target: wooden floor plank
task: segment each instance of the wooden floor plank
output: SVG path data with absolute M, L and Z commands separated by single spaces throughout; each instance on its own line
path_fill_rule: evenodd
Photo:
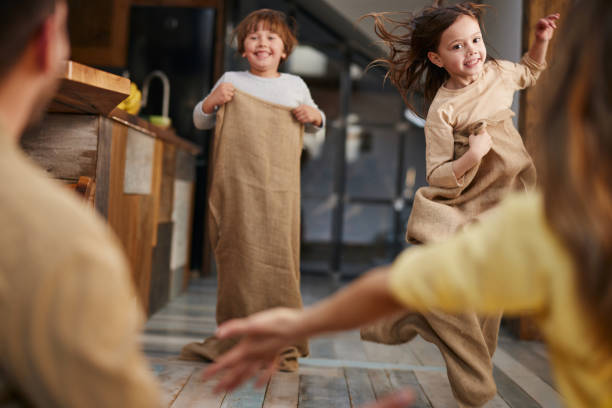
M 214 321 L 208 316 L 196 316 L 192 315 L 190 316 L 179 314 L 156 314 L 152 317 L 157 321 L 165 321 L 184 322 L 198 324 L 209 324 Z
M 454 408 L 458 407 L 454 397 L 447 377 L 446 372 L 415 372 L 416 377 L 431 404 L 435 408 Z M 410 342 L 409 346 L 418 360 L 425 365 L 446 366 L 442 356 L 436 346 L 426 341 L 418 336 Z
M 502 371 L 498 367 L 494 367 L 494 377 L 498 389 L 498 393 L 511 408 L 540 408 L 540 405 L 524 391 Z
M 202 334 L 203 335 L 208 335 L 214 332 L 214 328 L 217 326 L 213 322 L 212 324 L 204 325 L 201 323 L 190 323 L 173 320 L 152 319 L 148 321 L 145 327 L 145 330 L 165 330 L 170 331 L 175 330 L 177 331 L 182 330 L 189 331 Z
M 335 341 L 333 337 L 320 337 L 309 340 L 309 344 L 310 352 L 310 357 L 314 358 L 318 358 L 335 359 L 336 357 L 334 346 Z
M 351 331 L 344 333 L 344 335 L 333 338 L 333 347 L 335 358 L 342 360 L 361 361 L 369 361 L 359 335 L 359 331 Z
M 415 400 L 411 408 L 431 408 L 431 405 L 416 377 L 415 373 L 410 371 L 394 371 L 388 371 L 390 381 L 395 391 L 404 388 L 409 387 L 414 394 Z
M 162 400 L 163 407 L 168 407 L 173 403 L 177 396 L 196 369 L 194 366 L 175 365 L 168 363 L 163 364 L 153 364 L 154 372 L 161 386 Z
M 530 342 L 526 342 L 526 347 L 527 347 L 544 358 L 548 360 L 549 358 L 549 354 L 547 345 L 545 343 L 536 341 L 532 341 Z
M 299 383 L 299 374 L 296 372 L 291 373 L 277 372 L 271 379 L 268 386 L 263 405 L 263 408 L 296 408 L 298 405 Z
M 494 396 L 494 398 L 486 403 L 483 407 L 484 408 L 510 408 L 510 407 L 506 401 L 498 394 Z
M 351 407 L 356 408 L 367 403 L 370 403 L 376 400 L 375 394 L 369 379 L 368 372 L 366 369 L 356 368 L 345 368 L 344 371 L 349 392 Z
M 385 345 L 367 341 L 363 341 L 362 346 L 370 362 L 371 361 L 397 364 L 418 365 L 422 365 L 421 361 L 417 359 L 411 348 L 410 348 L 408 344 L 396 345 Z
M 440 352 L 437 347 L 433 344 L 428 342 L 421 337 L 417 335 L 408 345 L 416 357 L 423 365 L 436 366 L 441 366 L 445 367 L 445 362 Z
M 494 364 L 498 367 L 518 385 L 525 391 L 540 405 L 547 408 L 554 408 L 561 407 L 561 398 L 557 392 L 536 375 L 514 359 L 502 349 L 498 348 L 493 357 Z
M 385 370 L 368 370 L 368 376 L 370 379 L 376 400 L 379 400 L 392 393 L 393 391 L 393 385 L 391 385 L 391 381 Z
M 433 372 L 414 372 L 417 379 L 433 408 L 457 408 L 458 405 L 454 398 L 451 388 L 445 373 Z
M 266 387 L 256 388 L 254 386 L 255 380 L 251 380 L 239 388 L 226 395 L 222 403 L 221 408 L 262 408 L 266 392 Z
M 344 376 L 337 377 L 333 376 L 304 375 L 300 374 L 299 403 L 299 408 L 321 408 L 325 407 L 332 408 L 345 408 L 350 407 L 347 384 Z
M 550 386 L 554 389 L 556 389 L 556 385 L 552 373 L 552 371 L 547 359 L 537 352 L 532 348 L 527 345 L 532 342 L 500 340 L 499 346 L 516 360 L 526 367 L 539 377 Z
M 198 407 L 215 408 L 219 408 L 225 396 L 225 393 L 217 394 L 213 393 L 214 386 L 217 384 L 218 380 L 214 379 L 207 382 L 202 381 L 202 369 L 194 371 L 189 380 L 178 395 L 171 407 L 174 408 L 194 408 Z
M 302 375 L 312 376 L 331 377 L 344 378 L 344 372 L 342 368 L 334 367 L 319 367 L 305 366 L 301 366 L 299 370 L 299 374 Z
M 158 335 L 143 334 L 141 337 L 141 343 L 150 348 L 155 347 L 161 350 L 175 350 L 178 354 L 184 345 L 189 343 L 194 342 L 202 341 L 201 337 L 191 336 L 176 336 Z

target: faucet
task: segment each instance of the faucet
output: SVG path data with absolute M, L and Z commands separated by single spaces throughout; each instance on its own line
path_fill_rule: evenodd
M 148 74 L 145 78 L 143 83 L 142 98 L 141 107 L 146 107 L 147 103 L 150 82 L 155 76 L 161 79 L 163 86 L 163 94 L 162 115 L 164 118 L 168 118 L 169 109 L 170 87 L 170 83 L 168 78 L 165 73 L 160 70 L 155 70 Z

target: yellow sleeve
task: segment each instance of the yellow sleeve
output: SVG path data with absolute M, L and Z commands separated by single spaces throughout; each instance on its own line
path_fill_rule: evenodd
M 549 281 L 550 267 L 547 263 L 559 257 L 559 247 L 547 227 L 542 214 L 540 197 L 534 194 L 509 199 L 480 223 L 466 228 L 449 240 L 441 243 L 408 249 L 397 258 L 391 269 L 390 290 L 399 301 L 413 307 L 425 309 L 434 308 L 455 312 L 469 310 L 484 313 L 502 310 L 516 313 L 528 311 L 536 312 L 545 310 L 549 297 Z
M 27 321 L 22 322 L 20 328 L 28 339 L 21 346 L 22 352 L 13 353 L 16 377 L 19 387 L 36 406 L 89 407 L 159 407 L 161 402 L 157 384 L 139 346 L 139 336 L 143 320 L 142 313 L 131 285 L 129 272 L 122 255 L 113 247 L 106 246 L 107 241 L 92 243 L 85 236 L 55 269 L 56 272 L 40 276 L 44 280 L 32 295 L 32 306 Z

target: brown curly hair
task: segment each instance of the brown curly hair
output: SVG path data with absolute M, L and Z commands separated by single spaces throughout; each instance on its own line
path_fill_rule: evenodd
M 279 35 L 284 45 L 284 51 L 287 57 L 281 60 L 281 62 L 285 61 L 298 43 L 296 35 L 296 25 L 295 20 L 289 19 L 283 12 L 269 9 L 260 9 L 252 12 L 243 19 L 236 28 L 233 33 L 233 37 L 237 40 L 238 53 L 243 54 L 245 50 L 244 47 L 244 41 L 248 35 L 256 31 L 259 25 L 262 24 L 264 28 Z
M 459 16 L 466 15 L 475 18 L 482 28 L 482 19 L 486 5 L 477 4 L 472 2 L 463 2 L 457 5 L 447 6 L 442 5 L 442 1 L 435 1 L 433 5 L 424 9 L 418 13 L 372 13 L 365 15 L 361 19 L 373 17 L 375 32 L 389 49 L 388 57 L 374 60 L 370 65 L 382 65 L 388 68 L 384 79 L 389 79 L 398 89 L 407 106 L 417 113 L 422 116 L 440 88 L 449 77 L 446 70 L 437 66 L 431 62 L 427 56 L 429 52 L 437 52 L 442 34 L 449 27 L 454 23 Z M 417 110 L 413 105 L 414 94 L 424 94 L 425 105 Z M 399 20 L 393 16 L 407 15 L 407 19 Z

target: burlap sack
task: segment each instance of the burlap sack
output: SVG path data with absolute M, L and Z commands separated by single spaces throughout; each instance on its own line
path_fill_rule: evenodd
M 477 220 L 488 210 L 497 204 L 510 191 L 529 190 L 535 187 L 536 175 L 533 163 L 525 148 L 521 138 L 512 123 L 513 112 L 506 108 L 492 117 L 472 124 L 463 129 L 457 129 L 454 135 L 454 160 L 462 156 L 469 148 L 469 136 L 486 128 L 492 139 L 492 148 L 478 165 L 468 171 L 464 177 L 462 185 L 454 188 L 445 188 L 433 186 L 422 187 L 417 192 L 407 228 L 407 240 L 417 244 L 439 241 L 449 237 L 462 227 Z M 425 314 L 411 311 L 400 313 L 361 330 L 362 339 L 387 344 L 398 344 L 408 342 L 418 334 L 438 347 L 446 363 L 448 377 L 454 395 L 463 407 L 480 407 L 496 395 L 496 388 L 492 373 L 492 358 L 497 342 L 501 312 L 492 316 L 479 317 L 473 313 L 452 315 L 437 311 L 431 311 Z
M 496 347 L 501 313 L 494 316 L 478 316 L 473 313 L 453 315 L 437 311 L 431 311 L 425 314 L 414 311 L 405 311 L 361 329 L 362 340 L 386 344 L 401 344 L 409 342 L 418 334 L 425 340 L 436 345 L 445 361 L 449 381 L 453 394 L 462 407 L 480 407 L 495 396 L 497 391 L 492 372 L 493 364 L 491 359 Z
M 497 205 L 506 194 L 512 191 L 526 191 L 535 188 L 536 176 L 535 168 L 519 134 L 512 123 L 513 111 L 504 109 L 491 117 L 457 130 L 453 136 L 455 141 L 453 160 L 459 159 L 468 149 L 468 136 L 481 128 L 486 128 L 492 139 L 492 147 L 479 164 L 471 169 L 465 174 L 462 185 L 452 188 L 446 188 L 434 186 L 426 186 L 417 190 L 408 224 L 406 237 L 409 242 L 424 243 L 443 240 L 453 234 L 462 227 L 478 219 L 488 210 Z
M 300 159 L 304 126 L 294 119 L 290 108 L 265 101 L 237 90 L 234 99 L 218 110 L 212 161 L 213 173 L 209 196 L 209 232 L 218 272 L 218 281 L 216 317 L 218 325 L 232 318 L 244 317 L 263 310 L 279 306 L 301 308 L 300 281 Z M 200 356 L 213 361 L 234 343 L 213 338 L 188 345 L 183 349 L 183 357 Z M 283 360 L 293 360 L 308 354 L 308 343 L 304 342 L 283 353 Z

